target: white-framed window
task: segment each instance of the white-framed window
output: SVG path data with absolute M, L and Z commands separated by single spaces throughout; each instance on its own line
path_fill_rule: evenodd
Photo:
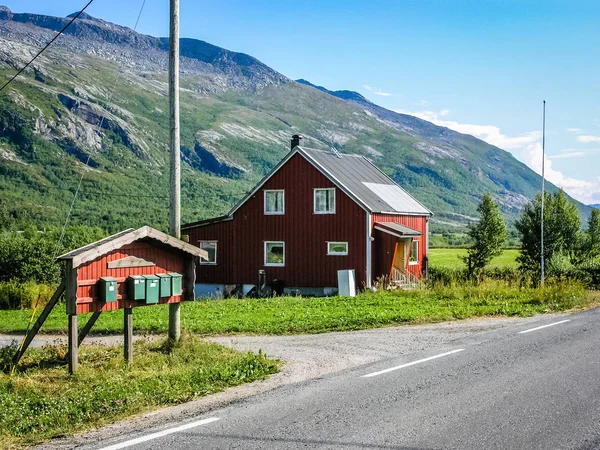
M 327 255 L 348 255 L 348 242 L 327 242 Z
M 200 240 L 199 245 L 200 249 L 205 250 L 208 254 L 208 260 L 206 261 L 201 258 L 200 261 L 201 264 L 209 264 L 216 265 L 217 261 L 217 241 L 213 240 Z
M 284 214 L 284 190 L 264 190 L 264 214 L 269 215 L 280 215 Z
M 418 258 L 419 252 L 419 241 L 415 240 L 413 240 L 411 246 L 411 248 L 409 262 L 410 265 L 415 265 L 419 263 L 419 256 Z
M 264 241 L 264 266 L 285 266 L 285 243 L 281 241 Z
M 314 214 L 335 214 L 336 210 L 336 192 L 335 188 L 318 188 L 314 190 Z

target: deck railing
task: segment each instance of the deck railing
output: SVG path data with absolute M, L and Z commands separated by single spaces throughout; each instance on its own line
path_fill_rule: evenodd
M 417 287 L 420 283 L 420 279 L 413 274 L 407 271 L 405 271 L 396 267 L 393 267 L 391 272 L 390 283 L 395 286 L 402 287 Z

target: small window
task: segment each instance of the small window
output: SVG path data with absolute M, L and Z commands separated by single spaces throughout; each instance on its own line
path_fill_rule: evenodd
M 264 213 L 271 215 L 279 215 L 284 214 L 284 190 L 264 190 Z
M 208 260 L 206 261 L 203 259 L 200 260 L 201 264 L 216 264 L 217 260 L 216 261 L 217 251 L 217 241 L 200 241 L 200 249 L 205 250 L 208 254 Z
M 348 255 L 348 243 L 346 242 L 327 242 L 327 254 L 330 255 Z
M 285 266 L 285 242 L 265 242 L 264 254 L 264 258 L 265 266 Z
M 314 214 L 333 214 L 336 212 L 335 197 L 335 188 L 329 188 L 325 189 L 314 189 Z
M 418 264 L 419 241 L 415 240 L 413 240 L 411 246 L 410 258 L 409 259 L 409 264 L 413 265 Z

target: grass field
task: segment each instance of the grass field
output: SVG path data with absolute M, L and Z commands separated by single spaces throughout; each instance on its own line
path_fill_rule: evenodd
M 430 265 L 440 267 L 449 267 L 462 268 L 466 267 L 462 259 L 463 256 L 467 256 L 467 249 L 447 248 L 431 248 L 429 251 L 429 261 Z M 519 251 L 515 249 L 505 249 L 501 255 L 493 259 L 490 264 L 489 268 L 500 267 L 505 267 L 516 268 L 518 265 L 516 259 L 519 253 Z
M 517 315 L 524 316 L 552 311 L 562 311 L 577 307 L 588 307 L 598 299 L 576 284 L 547 285 L 544 289 L 525 288 L 489 281 L 476 286 L 442 287 L 409 291 L 391 291 L 365 292 L 354 298 L 335 297 L 321 298 L 281 297 L 258 299 L 232 299 L 190 302 L 183 303 L 181 312 L 182 328 L 201 335 L 235 334 L 288 334 L 311 333 L 365 329 L 404 323 L 418 323 L 435 322 L 479 316 L 502 315 Z M 133 314 L 133 324 L 136 332 L 153 333 L 165 333 L 168 327 L 168 306 L 136 307 Z M 24 332 L 31 312 L 27 310 L 0 311 L 0 333 Z M 91 330 L 97 333 L 122 333 L 123 321 L 123 311 L 104 312 Z M 58 305 L 44 326 L 42 332 L 65 332 L 67 321 L 64 305 Z M 91 314 L 80 315 L 81 328 Z
M 164 341 L 135 343 L 134 362 L 130 367 L 124 363 L 121 346 L 83 346 L 80 350 L 80 368 L 75 376 L 68 376 L 64 360 L 67 350 L 63 345 L 28 350 L 17 372 L 12 377 L 0 372 L 0 449 L 19 448 L 49 439 L 56 435 L 78 433 L 110 423 L 126 417 L 163 406 L 181 403 L 220 391 L 226 388 L 260 379 L 278 371 L 278 362 L 268 359 L 262 354 L 243 353 L 184 334 L 180 344 L 173 346 Z M 10 360 L 13 351 L 0 350 L 0 366 Z

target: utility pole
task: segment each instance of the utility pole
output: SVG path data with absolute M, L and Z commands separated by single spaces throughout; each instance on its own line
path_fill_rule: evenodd
M 541 286 L 544 286 L 545 276 L 544 249 L 544 213 L 545 191 L 545 139 L 546 117 L 546 102 L 544 99 L 543 104 L 543 124 L 542 147 L 542 187 L 541 210 Z
M 179 56 L 180 52 L 179 29 L 179 0 L 170 0 L 170 29 L 169 52 L 169 92 L 170 116 L 170 234 L 179 239 L 181 238 L 180 227 L 181 220 L 180 213 L 180 129 L 179 106 Z M 180 303 L 169 304 L 169 337 L 177 342 L 180 338 Z

